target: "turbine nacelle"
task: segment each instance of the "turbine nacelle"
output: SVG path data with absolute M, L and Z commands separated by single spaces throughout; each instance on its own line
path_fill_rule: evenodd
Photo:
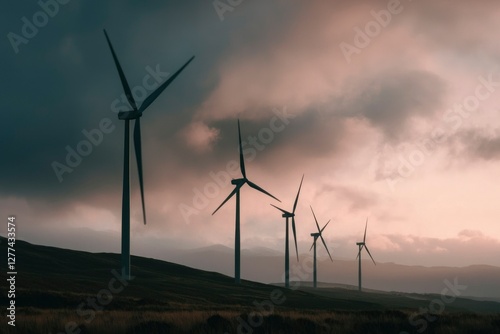
M 120 111 L 118 114 L 118 118 L 121 120 L 128 120 L 137 119 L 141 117 L 143 113 L 136 110 L 131 110 L 129 111 Z
M 247 181 L 247 179 L 245 178 L 241 178 L 239 179 L 233 179 L 231 180 L 231 184 L 238 186 L 243 186 Z
M 366 244 L 363 242 L 357 242 L 356 245 L 361 246 Z
M 311 233 L 310 235 L 316 239 L 317 238 L 322 234 L 318 233 Z

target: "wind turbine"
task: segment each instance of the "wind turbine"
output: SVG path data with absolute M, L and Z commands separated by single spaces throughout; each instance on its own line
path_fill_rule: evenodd
M 162 92 L 180 73 L 193 59 L 193 55 L 184 65 L 167 80 L 163 83 L 145 99 L 139 108 L 137 106 L 126 78 L 117 57 L 106 30 L 103 31 L 110 49 L 127 99 L 132 110 L 126 111 L 119 111 L 118 118 L 125 121 L 124 146 L 123 188 L 122 199 L 122 225 L 121 262 L 126 278 L 130 280 L 130 187 L 129 164 L 130 120 L 135 120 L 134 129 L 134 144 L 141 195 L 142 208 L 144 224 L 146 224 L 146 216 L 144 194 L 142 159 L 140 116 L 155 100 Z
M 299 260 L 296 236 L 295 219 L 295 212 L 302 184 L 304 176 L 303 174 L 300 184 L 294 203 L 292 212 L 289 212 L 278 207 L 272 204 L 271 205 L 282 212 L 282 217 L 286 219 L 285 255 L 285 287 L 288 288 L 290 287 L 289 280 L 289 218 L 293 219 L 292 220 L 292 228 L 295 244 L 297 257 L 297 261 Z
M 235 283 L 240 285 L 240 189 L 243 185 L 247 184 L 251 187 L 275 199 L 280 202 L 282 202 L 271 194 L 252 182 L 246 177 L 246 173 L 244 161 L 241 137 L 240 125 L 239 118 L 238 121 L 239 150 L 240 168 L 243 177 L 238 179 L 232 179 L 231 182 L 235 187 L 234 189 L 212 214 L 213 215 L 234 195 L 236 194 L 236 206 L 235 239 Z
M 366 237 L 367 225 L 368 217 L 365 224 L 365 230 L 364 235 L 363 242 L 357 242 L 356 245 L 358 245 L 359 251 L 358 250 L 357 260 L 359 257 L 359 261 L 358 268 L 359 268 L 358 275 L 358 290 L 362 292 L 361 267 L 361 253 L 363 248 L 365 249 L 375 265 L 377 265 L 376 264 L 367 246 L 366 245 Z
M 314 258 L 313 285 L 315 289 L 317 286 L 317 271 L 316 250 L 316 242 L 318 238 L 318 237 L 322 239 L 321 240 L 325 248 L 326 249 L 331 260 L 333 263 L 333 260 L 328 249 L 326 244 L 322 236 L 322 233 L 328 224 L 329 224 L 330 220 L 325 224 L 323 228 L 320 229 L 319 225 L 311 205 L 311 210 L 313 214 L 318 231 L 317 233 L 311 233 L 311 236 L 314 237 L 314 240 L 310 250 L 314 247 Z

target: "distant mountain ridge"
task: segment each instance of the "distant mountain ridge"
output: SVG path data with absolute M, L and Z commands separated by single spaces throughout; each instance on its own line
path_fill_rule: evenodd
M 363 260 L 363 286 L 369 289 L 384 291 L 396 291 L 412 293 L 440 293 L 444 287 L 444 280 L 453 281 L 456 277 L 459 283 L 467 285 L 464 295 L 482 299 L 495 300 L 500 301 L 500 267 L 485 265 L 473 265 L 462 267 L 435 266 L 431 267 L 402 265 L 393 263 L 379 263 L 375 266 L 371 261 Z M 242 278 L 264 283 L 283 282 L 284 262 L 284 254 L 274 250 L 244 249 L 241 254 L 242 268 Z M 164 255 L 167 260 L 203 270 L 209 270 L 219 272 L 229 276 L 233 275 L 234 251 L 230 247 L 219 245 L 215 245 L 199 249 L 195 249 L 188 252 L 178 252 Z M 358 274 L 357 260 L 347 260 L 334 258 L 333 264 L 328 258 L 320 257 L 318 261 L 318 280 L 327 283 L 351 286 L 357 286 Z M 290 255 L 291 278 L 297 280 L 312 281 L 312 258 L 310 253 L 299 254 L 300 262 L 296 261 L 294 254 Z
M 65 286 L 74 291 L 99 289 L 110 277 L 110 270 L 119 268 L 120 255 L 108 253 L 91 253 L 46 246 L 38 246 L 19 240 L 16 243 L 18 279 L 19 286 L 46 291 L 52 290 L 56 291 Z M 389 293 L 406 293 L 439 294 L 445 286 L 444 280 L 452 281 L 456 278 L 460 284 L 468 285 L 461 297 L 471 296 L 476 300 L 499 301 L 500 268 L 482 265 L 477 265 L 460 268 L 436 267 L 413 267 L 380 262 L 375 266 L 366 260 L 363 264 L 363 285 L 365 290 L 381 295 Z M 197 282 L 202 285 L 210 285 L 213 291 L 224 290 L 233 285 L 232 275 L 234 256 L 231 248 L 220 245 L 216 245 L 194 250 L 172 254 L 173 257 L 182 257 L 182 261 L 172 261 L 180 264 L 133 256 L 133 274 L 148 282 L 161 281 L 157 287 L 165 288 L 170 286 L 180 294 L 178 282 L 185 282 L 187 295 L 183 297 L 178 296 L 173 299 L 191 299 L 192 286 L 188 282 Z M 257 282 L 247 282 L 255 291 L 273 289 L 270 285 L 259 283 L 257 278 L 268 277 L 267 283 L 281 284 L 283 271 L 283 255 L 260 255 L 268 253 L 268 249 L 258 249 L 251 252 L 247 251 L 242 253 L 243 279 Z M 323 260 L 318 260 L 318 280 L 323 290 L 347 291 L 356 292 L 357 280 L 357 263 L 353 261 L 333 260 Z M 311 262 L 301 253 L 301 262 L 297 263 L 295 258 L 291 256 L 292 281 L 299 281 L 301 288 L 307 289 L 311 280 Z M 157 298 L 157 293 L 146 287 L 137 287 L 136 298 Z M 0 249 L 5 252 L 7 245 L 5 237 L 0 237 Z M 207 268 L 202 271 L 194 269 L 198 266 Z M 220 302 L 216 297 L 213 302 Z M 298 274 L 303 276 L 297 280 Z

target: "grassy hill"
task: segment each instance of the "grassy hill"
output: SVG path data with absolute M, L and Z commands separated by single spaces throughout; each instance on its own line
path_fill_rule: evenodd
M 240 286 L 235 285 L 232 278 L 217 273 L 198 270 L 184 266 L 148 258 L 132 257 L 132 280 L 124 283 L 120 279 L 119 254 L 81 252 L 50 247 L 33 245 L 22 241 L 16 241 L 17 276 L 16 281 L 16 327 L 14 331 L 5 321 L 0 325 L 0 332 L 5 333 L 140 333 L 237 333 L 239 328 L 241 333 L 331 333 L 335 332 L 358 333 L 362 326 L 363 332 L 384 333 L 392 330 L 397 333 L 402 330 L 414 332 L 423 326 L 422 322 L 412 326 L 410 319 L 426 319 L 427 326 L 437 329 L 448 320 L 461 331 L 469 326 L 478 332 L 478 321 L 490 334 L 500 327 L 500 303 L 477 301 L 459 298 L 446 305 L 444 311 L 429 317 L 419 313 L 421 308 L 428 308 L 436 300 L 440 300 L 441 296 L 379 292 L 375 291 L 361 293 L 352 289 L 328 286 L 320 289 L 311 289 L 307 284 L 297 283 L 295 290 L 243 280 Z M 6 254 L 6 239 L 0 236 L 0 250 Z M 3 293 L 0 299 L 3 308 L 9 302 Z M 2 280 L 2 289 L 6 288 L 6 281 Z

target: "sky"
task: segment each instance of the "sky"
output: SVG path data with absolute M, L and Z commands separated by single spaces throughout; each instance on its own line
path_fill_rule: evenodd
M 171 249 L 187 249 L 219 244 L 234 247 L 235 199 L 231 199 L 215 215 L 211 214 L 232 190 L 229 178 L 239 178 L 237 118 L 240 122 L 248 178 L 280 199 L 281 203 L 246 186 L 241 191 L 242 248 L 265 247 L 283 251 L 285 222 L 272 203 L 290 211 L 303 174 L 304 180 L 296 213 L 299 253 L 307 253 L 316 229 L 310 206 L 314 209 L 321 226 L 332 220 L 323 235 L 334 257 L 354 260 L 368 218 L 367 242 L 376 261 L 428 266 L 486 264 L 500 266 L 500 206 L 494 181 L 500 177 L 500 56 L 498 6 L 497 1 L 298 1 L 230 0 L 210 1 L 115 1 L 44 0 L 11 2 L 1 14 L 0 26 L 4 36 L 0 45 L 2 130 L 0 134 L 0 213 L 17 215 L 17 237 L 34 243 L 94 251 L 120 251 L 123 144 L 124 125 L 116 111 L 128 109 L 120 81 L 102 30 L 106 28 L 138 102 L 194 55 L 195 59 L 146 111 L 141 120 L 147 225 L 143 225 L 136 165 L 131 151 L 131 229 L 133 254 L 161 258 Z

